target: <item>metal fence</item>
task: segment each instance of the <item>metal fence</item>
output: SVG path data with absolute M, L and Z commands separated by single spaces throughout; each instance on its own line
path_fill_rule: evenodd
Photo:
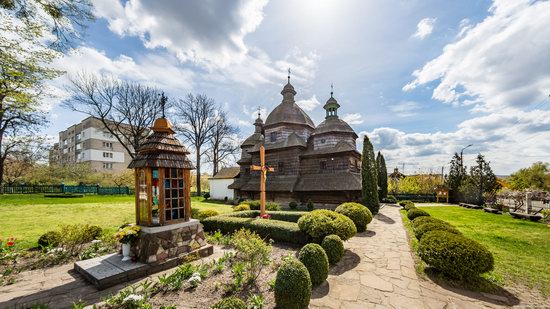
M 410 200 L 414 202 L 436 202 L 436 195 L 435 193 L 433 194 L 396 194 L 394 195 L 398 201 L 401 200 Z
M 134 189 L 126 186 L 116 187 L 104 187 L 97 185 L 62 185 L 4 185 L 3 190 L 4 194 L 37 194 L 60 193 L 72 193 L 87 194 L 110 195 L 125 195 L 134 194 Z

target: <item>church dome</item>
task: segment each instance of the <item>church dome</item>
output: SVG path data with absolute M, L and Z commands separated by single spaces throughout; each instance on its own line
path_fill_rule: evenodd
M 294 102 L 283 102 L 274 109 L 268 116 L 265 123 L 265 126 L 269 126 L 281 123 L 287 123 L 305 125 L 314 128 L 314 124 L 310 117 Z
M 349 133 L 353 134 L 357 137 L 355 132 L 348 123 L 343 120 L 336 117 L 329 117 L 317 126 L 312 135 L 318 135 L 328 133 L 332 133 L 336 132 L 341 133 Z

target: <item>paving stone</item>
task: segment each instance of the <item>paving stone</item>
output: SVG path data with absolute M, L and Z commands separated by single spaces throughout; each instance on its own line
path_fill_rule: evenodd
M 361 275 L 361 284 L 370 287 L 374 288 L 378 290 L 389 292 L 393 292 L 393 285 L 389 282 L 374 274 L 363 274 L 365 275 Z

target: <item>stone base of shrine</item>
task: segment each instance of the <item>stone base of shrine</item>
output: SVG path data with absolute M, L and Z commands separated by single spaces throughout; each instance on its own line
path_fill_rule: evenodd
M 179 265 L 183 262 L 199 259 L 213 254 L 213 246 L 207 244 L 202 226 L 198 220 L 193 219 L 189 221 L 171 225 L 152 227 L 141 227 L 140 239 L 132 246 L 132 255 L 136 257 L 136 261 L 122 261 L 122 256 L 118 254 L 112 254 L 88 260 L 75 262 L 74 269 L 99 289 L 104 289 L 120 283 L 135 280 Z
M 139 262 L 147 264 L 157 263 L 161 263 L 165 261 L 194 251 L 208 245 L 205 238 L 203 228 L 199 221 L 195 219 L 190 219 L 189 221 L 175 224 L 155 227 L 141 227 L 141 233 L 139 239 L 133 246 L 132 251 L 137 257 Z

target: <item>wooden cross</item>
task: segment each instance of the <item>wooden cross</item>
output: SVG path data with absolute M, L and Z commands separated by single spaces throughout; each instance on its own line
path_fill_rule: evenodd
M 265 149 L 262 144 L 260 147 L 260 166 L 252 165 L 251 168 L 254 171 L 261 171 L 260 176 L 260 215 L 263 217 L 265 214 L 265 204 L 266 200 L 265 191 L 266 186 L 265 185 L 268 172 L 274 172 L 274 168 L 268 167 L 265 163 Z

